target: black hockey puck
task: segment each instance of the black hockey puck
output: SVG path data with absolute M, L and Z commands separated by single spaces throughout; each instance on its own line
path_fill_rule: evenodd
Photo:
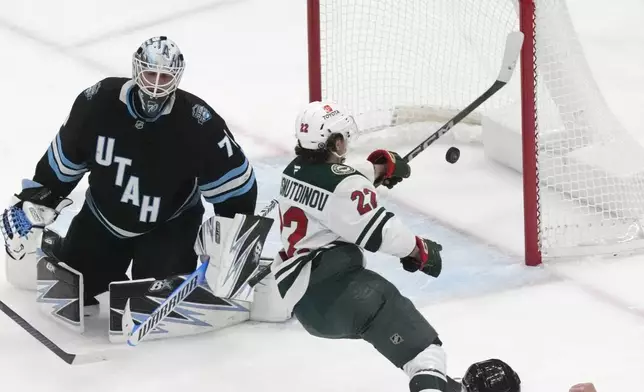
M 458 160 L 460 156 L 460 151 L 458 148 L 454 147 L 450 147 L 447 151 L 445 157 L 446 161 L 452 164 L 456 163 Z

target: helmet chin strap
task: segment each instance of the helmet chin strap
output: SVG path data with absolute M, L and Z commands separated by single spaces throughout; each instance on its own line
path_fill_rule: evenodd
M 341 164 L 342 162 L 343 164 L 346 159 L 346 157 L 345 157 L 348 151 L 341 155 L 334 151 L 331 151 L 331 153 L 341 160 Z
M 151 97 L 145 93 L 140 89 L 138 89 L 137 94 L 139 98 L 141 106 L 141 115 L 149 118 L 153 118 L 157 116 L 163 109 L 165 103 L 171 95 L 155 98 Z

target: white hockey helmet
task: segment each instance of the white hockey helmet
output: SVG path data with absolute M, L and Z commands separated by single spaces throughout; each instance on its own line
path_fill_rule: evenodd
M 346 112 L 344 108 L 332 101 L 314 101 L 307 105 L 297 118 L 296 125 L 296 137 L 301 147 L 310 150 L 316 150 L 325 148 L 328 138 L 334 134 L 341 134 L 348 144 L 357 137 L 358 129 L 353 117 Z
M 170 95 L 177 89 L 185 68 L 185 63 L 183 55 L 176 43 L 164 36 L 149 38 L 139 47 L 133 55 L 132 64 L 133 79 L 143 92 L 151 98 L 158 98 Z

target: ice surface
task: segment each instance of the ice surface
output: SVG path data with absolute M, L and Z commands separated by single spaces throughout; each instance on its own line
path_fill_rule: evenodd
M 383 202 L 400 215 L 417 232 L 444 244 L 445 273 L 437 280 L 401 271 L 395 259 L 385 256 L 370 257 L 369 266 L 383 273 L 417 304 L 440 333 L 448 353 L 449 373 L 458 377 L 471 362 L 490 357 L 504 358 L 520 372 L 525 392 L 565 391 L 572 383 L 592 379 L 600 392 L 638 390 L 644 379 L 644 287 L 639 283 L 644 272 L 643 257 L 572 260 L 537 268 L 523 267 L 522 210 L 521 181 L 517 174 L 487 161 L 477 144 L 461 144 L 461 161 L 451 166 L 442 159 L 449 144 L 439 142 L 413 161 L 414 176 L 392 191 L 383 190 Z M 304 0 L 172 1 L 168 0 L 95 2 L 30 0 L 3 4 L 0 19 L 0 38 L 6 49 L 0 68 L 4 77 L 2 104 L 3 130 L 0 134 L 0 175 L 6 200 L 18 189 L 21 178 L 32 176 L 34 166 L 66 116 L 76 95 L 105 75 L 129 75 L 131 53 L 146 37 L 165 34 L 178 42 L 189 61 L 182 87 L 206 99 L 226 120 L 255 165 L 260 186 L 260 203 L 267 203 L 277 192 L 277 175 L 291 154 L 294 116 L 307 99 L 306 22 Z M 116 391 L 136 388 L 229 391 L 406 391 L 407 378 L 362 341 L 325 341 L 308 336 L 295 321 L 284 324 L 249 324 L 198 337 L 142 344 L 121 360 L 72 368 L 55 357 L 10 320 L 0 314 L 0 370 L 2 391 Z M 569 0 L 569 7 L 592 69 L 609 106 L 640 141 L 644 122 L 644 32 L 641 28 L 644 6 L 640 0 Z M 25 307 L 28 294 L 15 292 L 3 280 L 4 269 L 0 267 L 0 299 Z M 371 143 L 405 152 L 412 144 L 414 136 L 393 140 L 376 140 Z M 61 229 L 80 206 L 77 202 L 57 224 Z M 272 232 L 266 252 L 277 248 L 276 235 Z M 72 196 L 82 202 L 83 182 Z M 357 159 L 366 152 L 359 149 L 353 157 Z

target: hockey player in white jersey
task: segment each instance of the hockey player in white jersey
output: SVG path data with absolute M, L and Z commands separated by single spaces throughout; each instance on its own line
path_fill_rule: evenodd
M 437 278 L 441 271 L 441 245 L 416 236 L 392 213 L 379 204 L 375 184 L 384 181 L 391 187 L 410 175 L 410 167 L 397 154 L 383 150 L 374 151 L 360 167 L 343 165 L 352 135 L 358 130 L 353 118 L 333 102 L 312 102 L 298 117 L 296 133 L 298 142 L 295 151 L 297 156 L 283 172 L 279 199 L 281 239 L 283 246 L 272 267 L 280 293 L 306 330 L 314 336 L 333 339 L 362 339 L 370 343 L 385 357 L 409 376 L 410 392 L 447 391 L 445 354 L 437 333 L 408 299 L 401 295 L 394 285 L 378 274 L 365 268 L 363 250 L 386 253 L 399 258 L 404 269 L 411 272 L 419 271 Z

